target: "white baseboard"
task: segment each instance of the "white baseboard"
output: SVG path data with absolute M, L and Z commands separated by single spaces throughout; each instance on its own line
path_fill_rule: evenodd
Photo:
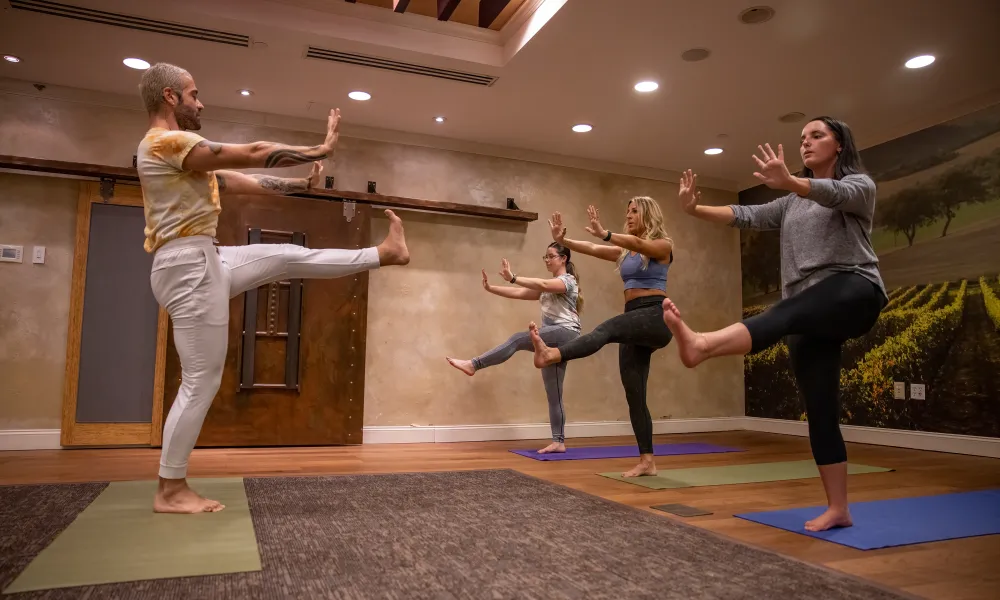
M 841 425 L 842 437 L 848 442 L 971 455 L 995 458 L 1000 458 L 1000 438 L 996 438 L 929 432 L 877 428 L 848 425 Z M 807 422 L 753 417 L 744 417 L 745 430 L 800 436 L 808 437 L 808 426 Z
M 0 451 L 28 450 L 61 449 L 60 439 L 61 429 L 25 429 L 23 430 L 0 430 Z
M 550 438 L 551 430 L 548 423 L 527 424 L 426 426 L 368 426 L 364 428 L 363 444 L 408 443 L 435 443 L 510 440 L 542 440 Z M 655 434 L 730 431 L 743 430 L 743 417 L 721 417 L 715 418 L 672 419 L 654 421 L 653 425 Z M 602 422 L 572 422 L 565 425 L 566 438 L 625 436 L 634 434 L 628 421 L 606 421 Z
M 364 428 L 363 444 L 416 443 L 434 443 L 513 440 L 544 440 L 550 438 L 550 429 L 547 423 L 529 424 L 426 426 L 370 426 Z M 842 425 L 841 430 L 845 441 L 859 443 L 996 458 L 1000 458 L 1000 438 L 996 438 Z M 738 431 L 743 430 L 808 437 L 807 422 L 753 417 L 718 417 L 712 418 L 673 419 L 654 421 L 654 434 Z M 33 429 L 29 430 L 0 430 L 0 451 L 60 449 L 60 429 Z M 630 423 L 621 421 L 566 423 L 566 438 L 579 438 L 629 436 L 633 434 Z

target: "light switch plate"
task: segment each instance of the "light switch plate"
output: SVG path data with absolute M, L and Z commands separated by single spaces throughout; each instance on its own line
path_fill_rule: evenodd
M 43 246 L 35 246 L 33 249 L 33 257 L 32 262 L 35 264 L 44 264 L 45 260 L 45 256 L 46 248 Z
M 899 400 L 905 400 L 906 397 L 905 392 L 905 382 L 894 382 L 894 399 Z
M 5 245 L 0 245 L 0 262 L 7 262 L 22 263 L 23 246 Z
M 910 388 L 911 390 L 911 400 L 925 400 L 925 384 L 911 384 Z

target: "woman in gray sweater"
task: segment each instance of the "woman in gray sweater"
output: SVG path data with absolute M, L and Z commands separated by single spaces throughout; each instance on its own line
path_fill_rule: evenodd
M 776 155 L 769 145 L 758 147 L 761 156 L 753 156 L 760 170 L 753 174 L 768 187 L 791 193 L 761 205 L 701 206 L 695 176 L 689 169 L 682 177 L 679 194 L 684 211 L 701 219 L 740 228 L 781 231 L 781 261 L 782 299 L 765 311 L 726 328 L 708 333 L 695 333 L 683 322 L 678 308 L 667 298 L 663 303 L 663 318 L 677 341 L 682 362 L 690 368 L 711 357 L 759 352 L 786 338 L 792 367 L 807 413 L 810 442 L 828 500 L 828 510 L 804 525 L 810 532 L 852 525 L 847 500 L 847 451 L 839 427 L 840 350 L 844 341 L 864 335 L 872 328 L 888 300 L 871 240 L 876 190 L 875 182 L 866 174 L 848 125 L 829 117 L 819 117 L 808 122 L 801 133 L 800 152 L 804 165 L 801 178 L 789 174 L 781 144 Z

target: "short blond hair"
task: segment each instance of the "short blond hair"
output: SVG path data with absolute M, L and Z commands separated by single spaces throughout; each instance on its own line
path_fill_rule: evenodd
M 144 71 L 139 86 L 141 97 L 148 113 L 156 113 L 164 101 L 163 92 L 164 88 L 172 88 L 180 97 L 184 86 L 184 76 L 189 75 L 187 71 L 177 66 L 166 63 L 158 63 Z

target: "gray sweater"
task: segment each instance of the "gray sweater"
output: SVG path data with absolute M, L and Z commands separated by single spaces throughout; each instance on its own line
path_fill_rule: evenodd
M 782 297 L 787 298 L 799 293 L 830 275 L 840 272 L 854 272 L 872 281 L 885 294 L 885 287 L 880 275 L 877 256 L 873 249 L 870 236 L 873 224 L 876 189 L 874 181 L 866 174 L 847 175 L 841 179 L 810 179 L 811 190 L 806 199 L 792 193 L 761 205 L 731 205 L 735 218 L 729 225 L 743 229 L 780 230 Z

